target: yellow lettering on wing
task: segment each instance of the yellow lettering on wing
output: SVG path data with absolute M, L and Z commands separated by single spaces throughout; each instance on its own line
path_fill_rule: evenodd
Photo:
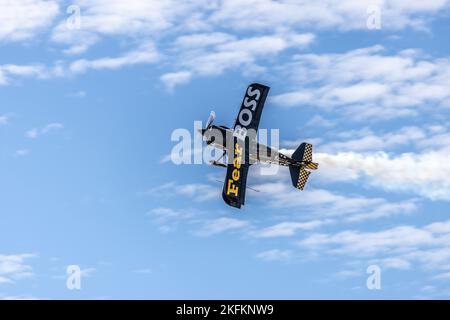
M 235 155 L 240 157 L 242 153 L 242 146 L 241 148 L 237 142 L 235 145 Z
M 234 184 L 232 179 L 230 179 L 228 180 L 227 189 L 227 195 L 234 194 L 237 198 L 239 188 Z
M 238 143 L 235 143 L 235 156 L 233 160 L 233 165 L 234 169 L 232 172 L 232 179 L 228 179 L 227 186 L 227 195 L 233 194 L 236 198 L 238 195 L 239 189 L 240 188 L 236 186 L 235 182 L 239 181 L 240 177 L 240 171 L 242 160 L 242 151 L 243 151 L 242 147 L 240 147 Z
M 240 171 L 238 169 L 234 169 L 232 173 L 232 177 L 234 181 L 238 181 L 240 177 Z

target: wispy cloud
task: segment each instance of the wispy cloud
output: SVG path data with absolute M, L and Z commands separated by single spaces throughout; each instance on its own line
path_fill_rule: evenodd
M 316 233 L 308 236 L 297 242 L 299 247 L 309 250 L 326 252 L 333 255 L 342 255 L 363 258 L 368 261 L 380 263 L 384 268 L 409 269 L 413 264 L 425 270 L 436 271 L 450 269 L 450 248 L 448 245 L 448 239 L 450 235 L 450 221 L 443 221 L 429 224 L 422 227 L 418 227 L 407 225 L 403 225 L 392 228 L 379 231 L 368 232 L 353 230 L 341 231 L 333 234 L 325 233 Z
M 30 277 L 34 275 L 32 266 L 26 263 L 27 260 L 37 256 L 34 254 L 19 254 L 15 255 L 0 255 L 0 284 L 13 283 L 17 280 Z
M 265 238 L 280 237 L 286 237 L 293 236 L 297 231 L 302 230 L 312 230 L 320 227 L 334 222 L 333 220 L 329 219 L 323 220 L 314 220 L 303 222 L 282 222 L 272 226 L 264 228 L 253 233 L 257 237 Z
M 334 141 L 320 145 L 318 151 L 330 153 L 334 153 L 350 151 L 356 152 L 367 151 L 379 151 L 381 150 L 386 151 L 399 146 L 410 147 L 428 138 L 428 133 L 422 128 L 409 126 L 398 129 L 400 130 L 377 134 L 368 128 L 363 129 L 358 132 L 352 131 L 347 134 L 352 136 L 341 141 Z M 339 134 L 346 136 L 346 131 Z
M 60 130 L 64 128 L 64 125 L 60 123 L 51 123 L 41 128 L 34 128 L 27 131 L 25 135 L 26 137 L 31 139 L 35 139 L 52 131 Z
M 267 251 L 261 252 L 256 255 L 257 258 L 266 261 L 288 261 L 292 258 L 293 254 L 294 253 L 290 250 L 289 250 L 272 249 Z
M 29 77 L 34 78 L 39 78 L 43 79 L 48 77 L 48 72 L 47 67 L 41 64 L 27 65 L 7 64 L 3 64 L 5 65 L 0 65 L 0 85 L 10 85 L 15 78 L 25 78 Z
M 216 235 L 225 232 L 235 230 L 239 230 L 245 228 L 249 226 L 249 222 L 244 220 L 225 217 L 214 219 L 215 220 L 206 221 L 200 230 L 195 233 L 200 236 L 207 236 Z
M 0 6 L 2 9 L 0 13 L 0 21 L 3 21 L 0 25 L 0 42 L 9 41 L 19 41 L 31 38 L 44 28 L 50 26 L 52 22 L 59 12 L 59 5 L 57 0 L 18 0 L 12 1 L 4 0 L 0 0 Z
M 290 1 L 275 1 L 267 0 L 261 1 L 249 0 L 243 1 L 239 0 L 225 1 L 212 15 L 212 20 L 234 29 L 243 30 L 265 30 L 277 27 L 292 27 L 296 26 L 325 29 L 330 28 L 337 28 L 342 30 L 359 29 L 366 29 L 366 18 L 365 14 L 369 5 L 376 5 L 383 13 L 383 27 L 389 29 L 399 29 L 407 27 L 423 28 L 427 21 L 425 15 L 435 13 L 448 6 L 448 2 L 438 0 L 430 1 L 425 5 L 419 0 L 415 0 L 408 4 L 401 2 L 385 2 L 381 0 L 362 1 L 354 0 L 348 0 L 337 2 L 329 0 L 319 2 L 309 1 L 294 2 Z
M 5 115 L 1 115 L 3 116 L 0 116 L 0 125 L 7 125 L 9 121 L 9 117 Z
M 448 1 L 444 0 L 422 1 L 416 0 L 407 4 L 400 2 L 387 3 L 381 0 L 362 1 L 350 0 L 337 2 L 329 0 L 318 3 L 312 0 L 299 2 L 266 0 L 262 1 L 248 0 L 235 0 L 215 3 L 207 2 L 186 2 L 182 4 L 174 0 L 143 1 L 135 0 L 128 1 L 126 6 L 119 0 L 96 0 L 94 1 L 74 1 L 83 8 L 81 29 L 74 32 L 67 32 L 65 19 L 61 19 L 53 31 L 52 40 L 69 46 L 69 52 L 76 53 L 82 52 L 103 38 L 110 36 L 147 38 L 156 33 L 160 35 L 175 31 L 182 33 L 201 33 L 220 28 L 225 28 L 236 33 L 261 31 L 306 29 L 319 30 L 328 29 L 346 31 L 344 30 L 366 29 L 367 9 L 369 5 L 376 5 L 383 13 L 383 28 L 393 30 L 407 28 L 424 29 L 434 14 L 448 7 Z M 22 0 L 19 5 L 22 11 L 28 2 L 37 5 L 47 4 L 47 15 L 33 19 L 34 25 L 25 24 L 30 32 L 33 27 L 47 24 L 55 14 L 56 1 L 45 2 L 41 1 Z M 217 44 L 221 40 L 230 40 L 229 36 L 218 32 L 212 32 L 213 36 L 197 36 L 189 41 L 178 41 L 177 45 Z M 20 34 L 21 20 L 17 20 L 8 35 Z
M 302 192 L 300 197 L 298 190 L 294 188 L 286 182 L 271 182 L 254 186 L 262 192 L 257 195 L 272 207 L 281 208 L 295 208 L 300 212 L 306 213 L 311 217 L 318 216 L 330 218 L 339 216 L 342 221 L 353 222 L 380 218 L 389 216 L 414 212 L 417 208 L 417 203 L 413 200 L 398 202 L 390 202 L 382 198 L 372 198 L 364 196 L 339 194 L 323 189 L 314 189 L 310 188 Z M 292 224 L 284 225 L 283 232 L 290 233 L 290 229 L 301 226 L 302 228 L 315 226 L 319 223 L 325 223 L 316 221 L 310 224 L 302 225 Z M 299 211 L 298 208 L 303 209 Z
M 435 13 L 449 7 L 449 0 L 420 1 L 415 0 L 413 4 L 387 3 L 381 0 L 367 1 L 348 0 L 339 2 L 328 0 L 319 4 L 314 1 L 295 2 L 264 0 L 257 3 L 253 0 L 217 2 L 186 2 L 182 4 L 174 0 L 152 1 L 129 0 L 125 6 L 121 0 L 74 1 L 81 9 L 81 29 L 68 29 L 66 15 L 58 16 L 60 2 L 53 0 L 20 0 L 11 5 L 8 1 L 0 16 L 0 21 L 8 21 L 0 27 L 0 41 L 14 41 L 30 39 L 43 29 L 51 27 L 52 31 L 48 38 L 54 43 L 63 45 L 64 59 L 55 60 L 52 67 L 39 65 L 6 65 L 0 67 L 0 84 L 9 84 L 12 78 L 26 75 L 41 78 L 78 74 L 93 70 L 111 70 L 139 64 L 152 64 L 161 60 L 167 68 L 160 77 L 162 82 L 170 90 L 197 76 L 219 75 L 228 70 L 237 70 L 245 74 L 266 72 L 271 75 L 275 70 L 267 70 L 271 65 L 270 60 L 289 50 L 302 50 L 314 42 L 316 31 L 331 30 L 343 31 L 367 28 L 367 7 L 375 4 L 383 13 L 383 29 L 396 30 L 406 28 L 425 29 Z M 414 105 L 421 100 L 432 100 L 448 91 L 442 83 L 447 71 L 443 70 L 433 75 L 425 74 L 431 70 L 445 69 L 447 61 L 409 60 L 412 50 L 403 51 L 398 58 L 378 55 L 376 49 L 355 51 L 340 55 L 299 55 L 295 62 L 283 68 L 302 75 L 301 63 L 310 63 L 304 68 L 314 81 L 323 73 L 324 90 L 295 91 L 283 96 L 283 101 L 290 105 L 306 100 L 329 104 L 334 101 L 336 105 L 358 102 L 364 96 L 371 102 L 377 102 L 384 95 L 402 108 L 396 111 L 392 107 L 379 115 L 387 117 L 413 113 L 404 104 Z M 117 39 L 124 49 L 124 53 L 67 61 L 67 56 L 83 54 L 96 43 L 112 38 Z M 332 82 L 337 75 L 356 73 L 350 64 L 346 64 L 345 57 L 359 60 L 351 65 L 365 65 L 360 82 L 350 85 L 326 87 L 327 74 Z M 409 87 L 404 85 L 396 85 L 396 78 L 383 85 L 375 78 L 391 70 L 393 76 L 425 77 L 425 81 L 412 83 Z M 374 57 L 365 59 L 364 53 L 374 53 Z M 313 33 L 302 33 L 306 28 Z M 427 90 L 416 90 L 424 86 Z M 53 23 L 57 15 L 60 19 Z M 373 109 L 366 108 L 369 114 Z
M 188 71 L 181 71 L 177 72 L 167 73 L 161 76 L 161 80 L 168 90 L 171 91 L 178 85 L 183 84 L 189 82 L 192 77 L 192 73 Z
M 68 70 L 72 73 L 83 73 L 91 69 L 95 70 L 110 69 L 118 69 L 126 66 L 130 66 L 138 64 L 145 64 L 157 62 L 159 55 L 153 43 L 149 42 L 141 45 L 136 49 L 126 53 L 124 55 L 116 57 L 105 57 L 91 60 L 83 59 L 77 60 L 71 63 Z
M 15 155 L 20 156 L 25 156 L 29 155 L 30 151 L 29 149 L 18 149 L 20 150 L 16 150 Z
M 174 48 L 177 53 L 177 60 L 173 64 L 179 71 L 163 76 L 163 81 L 173 80 L 167 84 L 175 85 L 174 80 L 183 80 L 184 83 L 194 75 L 203 76 L 219 75 L 228 70 L 239 69 L 253 72 L 261 72 L 265 70 L 258 62 L 278 55 L 289 48 L 305 48 L 314 41 L 315 37 L 313 34 L 301 34 L 285 32 L 278 34 L 249 37 L 240 39 L 230 34 L 222 34 L 214 41 L 211 40 L 215 34 L 195 34 L 188 36 L 182 36 L 174 42 L 182 45 Z M 191 47 L 192 42 L 197 45 Z
M 142 269 L 137 269 L 133 270 L 133 273 L 142 274 L 149 274 L 153 273 L 153 270 L 150 268 L 144 268 Z
M 162 233 L 167 233 L 175 230 L 179 223 L 184 222 L 196 216 L 195 211 L 186 209 L 177 209 L 166 207 L 157 207 L 150 210 L 147 214 L 152 219 L 154 223 L 158 225 L 159 229 Z
M 95 273 L 97 272 L 97 269 L 92 267 L 89 267 L 81 269 L 81 276 L 84 277 L 90 277 Z
M 148 189 L 142 193 L 151 196 L 157 195 L 160 196 L 163 191 L 166 196 L 176 195 L 180 195 L 192 198 L 193 201 L 198 202 L 202 202 L 210 200 L 219 197 L 221 193 L 221 189 L 212 185 L 203 183 L 193 183 L 183 184 L 175 182 L 170 182 L 159 186 Z
M 289 77 L 294 86 L 298 88 L 274 97 L 272 101 L 282 106 L 299 106 L 303 105 L 316 106 L 330 112 L 336 111 L 348 118 L 357 119 L 392 118 L 418 115 L 420 110 L 428 110 L 434 106 L 438 107 L 448 105 L 450 100 L 450 86 L 446 80 L 450 72 L 450 63 L 448 59 L 432 59 L 416 50 L 404 50 L 395 54 L 388 54 L 383 46 L 374 46 L 337 54 L 304 54 L 295 56 L 292 62 L 283 66 L 285 75 Z

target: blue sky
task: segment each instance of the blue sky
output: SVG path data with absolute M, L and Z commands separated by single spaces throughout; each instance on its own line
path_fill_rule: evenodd
M 198 1 L 28 0 L 12 1 L 0 0 L 0 173 L 0 298 L 74 299 L 165 299 L 235 298 L 294 299 L 323 298 L 391 299 L 450 298 L 450 165 L 448 161 L 450 153 L 450 43 L 449 0 L 414 1 L 278 1 L 262 0 Z M 248 191 L 246 204 L 242 211 L 227 207 L 220 197 L 225 170 L 207 165 L 175 165 L 167 159 L 175 145 L 170 134 L 179 127 L 193 131 L 194 121 L 205 120 L 212 109 L 217 112 L 217 124 L 232 126 L 248 83 L 259 82 L 272 87 L 259 127 L 280 129 L 281 147 L 289 153 L 305 140 L 314 144 L 314 159 L 321 164 L 302 193 L 291 186 L 288 172 L 282 168 L 277 176 L 260 176 L 258 167 L 251 167 L 248 184 L 262 192 Z M 66 267 L 75 264 L 82 269 L 81 291 L 66 289 Z M 381 290 L 369 290 L 366 286 L 368 266 L 377 264 L 381 271 Z M 381 19 L 380 29 L 368 29 L 373 17 Z

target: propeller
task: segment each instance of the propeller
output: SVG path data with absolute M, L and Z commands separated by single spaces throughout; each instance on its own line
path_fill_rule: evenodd
M 214 121 L 216 117 L 216 115 L 214 111 L 211 111 L 211 112 L 208 119 L 206 123 L 206 129 L 209 129 Z

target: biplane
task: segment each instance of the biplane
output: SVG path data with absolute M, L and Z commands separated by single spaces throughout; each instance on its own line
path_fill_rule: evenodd
M 256 134 L 258 129 L 263 109 L 270 87 L 255 83 L 248 86 L 233 128 L 222 126 L 213 125 L 216 114 L 212 111 L 206 123 L 205 128 L 200 131 L 207 144 L 224 151 L 219 159 L 211 161 L 211 165 L 227 168 L 222 195 L 225 202 L 232 207 L 239 208 L 244 205 L 247 186 L 247 178 L 249 167 L 256 163 L 274 164 L 289 167 L 292 183 L 295 188 L 303 190 L 312 170 L 318 169 L 318 163 L 312 162 L 312 145 L 308 143 L 302 143 L 293 153 L 290 157 L 281 153 L 277 150 L 266 145 L 258 143 Z

